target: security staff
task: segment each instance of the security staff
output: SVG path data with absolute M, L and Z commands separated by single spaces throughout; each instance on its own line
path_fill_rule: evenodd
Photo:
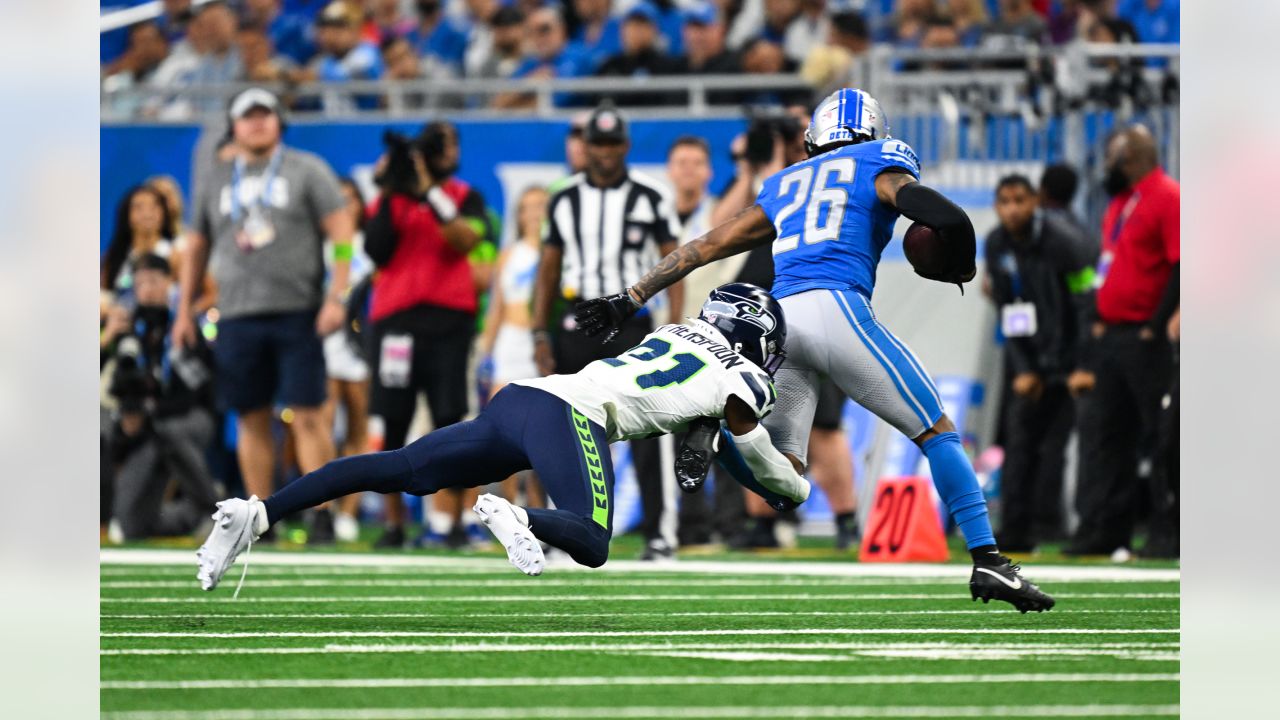
M 1088 237 L 1062 214 L 1038 209 L 1036 192 L 1026 176 L 1012 174 L 1000 180 L 996 189 L 996 210 L 1000 223 L 986 241 L 986 265 L 1005 340 L 1005 356 L 1012 392 L 1004 407 L 1006 460 L 1002 472 L 1002 508 L 1001 549 L 1029 553 L 1038 540 L 1057 539 L 1063 531 L 1062 490 L 1066 446 L 1075 417 L 1066 379 L 1079 365 L 1092 314 L 1094 264 L 1098 251 Z
M 628 168 L 625 161 L 630 145 L 626 119 L 607 102 L 594 110 L 585 127 L 587 170 L 571 177 L 550 199 L 547 226 L 534 296 L 535 359 L 541 374 L 577 372 L 591 362 L 616 355 L 640 343 L 654 326 L 654 318 L 644 312 L 628 320 L 610 343 L 578 333 L 571 311 L 559 319 L 554 343 L 550 332 L 552 303 L 557 296 L 565 298 L 570 309 L 575 301 L 617 293 L 639 280 L 644 270 L 676 248 L 681 229 L 670 195 L 660 183 Z M 669 436 L 660 439 L 631 441 L 644 514 L 642 528 L 647 542 L 643 559 L 671 558 L 676 544 L 674 450 Z M 683 301 L 682 286 L 671 286 L 667 299 L 671 322 L 679 322 Z

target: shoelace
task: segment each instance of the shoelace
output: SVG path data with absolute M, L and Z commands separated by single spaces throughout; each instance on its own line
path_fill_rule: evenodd
M 254 538 L 252 528 L 250 528 L 249 543 L 246 549 L 244 557 L 244 565 L 241 577 L 233 594 L 233 600 L 237 600 L 242 587 L 246 578 L 249 565 L 250 556 Z

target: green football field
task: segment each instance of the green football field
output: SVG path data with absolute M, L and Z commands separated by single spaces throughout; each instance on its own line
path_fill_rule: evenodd
M 247 579 L 238 601 L 231 598 L 242 567 L 238 562 L 213 594 L 198 590 L 192 550 L 103 550 L 101 572 L 101 704 L 104 718 L 226 720 L 599 718 L 1014 717 L 1166 717 L 1179 713 L 1179 582 L 1176 568 L 1026 564 L 1026 574 L 1059 599 L 1050 613 L 1021 615 L 1007 606 L 969 601 L 966 565 L 879 565 L 769 558 L 695 558 L 657 566 L 616 559 L 597 572 L 553 564 L 541 578 L 526 578 L 497 557 L 252 551 Z

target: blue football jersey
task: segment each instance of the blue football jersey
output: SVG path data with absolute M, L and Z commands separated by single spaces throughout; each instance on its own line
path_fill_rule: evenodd
M 870 298 L 874 287 L 877 265 L 900 213 L 878 199 L 874 185 L 876 177 L 888 168 L 903 168 L 919 179 L 919 168 L 916 153 L 904 141 L 885 139 L 842 147 L 788 167 L 766 179 L 756 200 L 778 231 L 773 246 L 775 277 L 772 294 L 779 298 L 812 289 L 855 290 Z

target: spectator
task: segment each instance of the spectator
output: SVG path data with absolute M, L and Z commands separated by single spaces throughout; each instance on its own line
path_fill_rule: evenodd
M 797 65 L 786 56 L 781 45 L 762 37 L 748 43 L 742 52 L 741 60 L 743 72 L 750 74 L 762 74 L 795 73 Z M 808 103 L 812 92 L 805 90 L 778 90 L 776 91 L 746 91 L 739 94 L 739 103 L 746 105 L 787 105 Z
M 495 21 L 499 12 L 503 10 L 510 11 L 506 17 L 508 32 L 510 36 L 510 19 L 513 14 L 521 18 L 517 26 L 523 23 L 526 13 L 516 5 L 507 5 L 497 0 L 466 0 L 465 5 L 470 26 L 462 66 L 462 74 L 467 77 L 497 77 L 493 75 L 482 75 L 482 69 L 489 65 L 493 54 L 497 29 Z
M 369 452 L 367 428 L 369 419 L 369 369 L 358 344 L 360 340 L 349 321 L 342 329 L 327 336 L 323 344 L 328 389 L 325 407 L 325 426 L 334 429 L 339 407 L 343 412 L 345 431 L 342 445 L 336 443 L 338 456 L 345 457 Z M 364 251 L 364 233 L 357 228 L 348 251 L 333 243 L 326 244 L 326 263 L 331 268 L 337 259 L 349 260 L 349 285 L 359 287 L 373 271 L 373 262 Z M 349 543 L 358 539 L 359 529 L 358 519 L 359 495 L 350 495 L 339 501 L 339 511 L 334 517 L 334 533 L 337 540 Z M 353 227 L 361 228 L 365 215 L 365 205 L 358 186 L 348 177 L 339 181 L 347 212 L 350 216 Z
M 431 58 L 449 67 L 455 75 L 461 75 L 463 68 L 463 61 L 467 49 L 469 29 L 458 20 L 446 15 L 440 0 L 417 0 L 418 24 L 407 36 L 419 56 L 425 58 Z
M 272 492 L 274 465 L 272 409 L 276 402 L 292 410 L 289 428 L 296 442 L 300 470 L 309 473 L 333 459 L 332 437 L 324 423 L 325 371 L 321 338 L 341 328 L 345 313 L 342 299 L 347 289 L 348 262 L 337 258 L 330 273 L 328 290 L 323 287 L 323 239 L 348 247 L 355 232 L 336 178 L 322 159 L 283 145 L 279 100 L 261 88 L 251 88 L 234 97 L 230 107 L 232 160 L 213 160 L 197 175 L 193 224 L 172 335 L 175 346 L 190 348 L 197 342 L 193 310 L 198 287 L 207 267 L 211 267 L 220 290 L 217 356 L 217 390 L 222 407 L 237 412 L 238 458 L 247 493 L 264 498 Z M 314 542 L 332 541 L 332 518 L 326 508 L 313 515 L 310 536 Z
M 957 33 L 960 45 L 964 47 L 976 47 L 980 45 L 988 23 L 988 16 L 985 0 L 947 0 L 947 8 Z
M 479 345 L 483 359 L 481 365 L 489 376 L 487 394 L 490 399 L 511 381 L 540 377 L 533 356 L 533 347 L 531 306 L 540 251 L 542 229 L 546 222 L 548 194 L 544 188 L 534 186 L 527 189 L 521 194 L 517 204 L 515 241 L 502 251 L 497 262 L 497 279 L 490 296 L 484 332 Z M 533 472 L 523 473 L 526 483 L 525 496 L 537 507 L 546 507 Z M 512 503 L 518 498 L 519 477 L 514 475 L 503 482 L 504 494 Z
M 497 10 L 488 20 L 489 50 L 480 63 L 468 71 L 469 76 L 481 78 L 511 78 L 524 60 L 523 52 L 525 17 L 522 11 L 511 5 Z
M 123 298 L 128 303 L 132 298 L 133 272 L 138 258 L 151 254 L 169 259 L 173 252 L 172 218 L 162 193 L 147 185 L 139 185 L 130 189 L 117 207 L 113 233 L 103 258 L 100 280 L 100 289 L 112 296 L 117 301 Z
M 382 428 L 381 437 L 373 437 L 374 449 L 386 450 L 404 447 L 420 394 L 425 393 L 434 429 L 460 422 L 469 410 L 467 368 L 475 328 L 478 305 L 468 254 L 482 241 L 487 230 L 487 213 L 482 195 L 455 175 L 461 160 L 457 129 L 445 121 L 428 124 L 410 146 L 391 149 L 379 179 L 381 190 L 366 224 L 366 251 L 378 266 L 370 303 L 372 387 L 369 410 Z M 468 542 L 463 528 L 447 524 L 461 505 L 459 492 L 433 497 L 434 512 L 428 514 L 426 540 L 458 546 Z M 377 544 L 381 547 L 400 547 L 405 543 L 403 502 L 398 494 L 386 496 L 387 528 Z
M 841 87 L 858 87 L 867 75 L 864 59 L 871 46 L 869 31 L 865 19 L 858 12 L 842 12 L 832 16 L 826 45 L 814 48 L 804 62 L 799 72 L 804 79 L 819 90 L 818 95 L 823 95 Z
M 453 70 L 435 57 L 420 58 L 416 55 L 413 46 L 406 37 L 391 38 L 384 42 L 380 50 L 383 65 L 385 69 L 384 79 L 390 81 L 448 80 L 454 77 Z M 400 99 L 403 109 L 416 110 L 438 105 L 445 99 L 436 94 L 419 90 L 400 92 Z
M 190 24 L 194 19 L 195 14 L 192 8 L 191 0 L 163 0 L 161 6 L 161 13 L 156 19 L 156 23 L 167 42 L 172 45 L 181 41 L 185 38 Z
M 741 71 L 737 56 L 725 48 L 725 27 L 715 3 L 710 0 L 702 0 L 691 7 L 685 12 L 682 32 L 685 51 L 682 69 L 687 74 L 733 74 Z
M 1075 373 L 1070 388 L 1082 396 L 1080 420 L 1081 467 L 1077 504 L 1081 522 L 1071 545 L 1064 551 L 1074 554 L 1107 554 L 1130 545 L 1143 494 L 1154 503 L 1153 525 L 1166 528 L 1170 521 L 1166 479 L 1148 468 L 1157 448 L 1161 399 L 1170 387 L 1171 364 L 1170 323 L 1178 307 L 1180 244 L 1180 186 L 1159 168 L 1156 142 L 1146 127 L 1132 126 L 1115 133 L 1107 142 L 1105 190 L 1112 198 L 1102 220 L 1102 252 L 1098 268 L 1100 277 L 1089 372 Z M 1147 493 L 1139 482 L 1148 481 Z
M 1136 31 L 1138 40 L 1145 43 L 1180 43 L 1180 0 L 1121 0 L 1117 15 L 1129 22 Z
M 167 339 L 170 327 L 172 279 L 169 262 L 156 254 L 144 254 L 138 258 L 135 275 L 136 309 L 114 308 L 102 333 L 101 348 L 107 361 L 108 391 L 118 408 L 112 445 L 113 460 L 118 466 L 113 489 L 113 528 L 122 540 L 154 536 L 193 533 L 218 497 L 204 459 L 205 449 L 215 436 L 209 396 L 210 362 L 208 349 L 202 343 L 177 354 L 170 351 Z M 170 480 L 176 480 L 181 490 L 178 502 L 165 501 Z
M 923 50 L 936 49 L 951 49 L 960 47 L 960 35 L 955 26 L 948 20 L 938 17 L 926 23 L 925 30 L 919 41 L 919 48 Z M 928 62 L 925 67 L 937 69 L 944 69 L 948 67 L 955 67 L 956 63 L 940 62 Z
M 551 318 L 554 299 L 563 298 L 569 306 L 578 300 L 616 293 L 640 280 L 641 270 L 676 248 L 679 231 L 666 188 L 627 167 L 626 158 L 630 145 L 626 122 L 616 109 L 606 103 L 594 110 L 585 129 L 587 169 L 553 195 L 534 297 L 533 322 L 536 360 L 541 374 L 577 372 L 593 361 L 608 357 L 640 343 L 653 327 L 651 315 L 646 312 L 624 322 L 616 339 L 605 344 L 576 331 L 570 306 L 562 317 Z M 664 443 L 673 454 L 670 437 L 631 442 L 641 495 L 646 546 L 642 559 L 655 560 L 673 557 L 675 542 L 674 467 L 662 461 Z M 683 300 L 681 285 L 676 284 L 668 292 L 671 320 L 679 321 Z M 566 329 L 552 342 L 548 328 L 553 326 Z
M 984 47 L 1015 49 L 1031 44 L 1036 45 L 1046 42 L 1048 28 L 1047 23 L 1043 16 L 1036 12 L 1030 0 L 1000 0 L 998 17 L 987 29 L 983 43 Z
M 252 82 L 274 82 L 282 80 L 298 69 L 293 60 L 287 56 L 276 54 L 270 37 L 261 30 L 251 27 L 244 27 L 238 32 L 237 41 L 241 57 L 245 70 L 245 79 Z
M 156 175 L 147 179 L 144 184 L 160 193 L 164 200 L 169 216 L 168 237 L 172 238 L 176 244 L 175 249 L 182 250 L 182 240 L 185 235 L 184 216 L 184 203 L 181 189 L 176 179 L 169 175 Z
M 143 22 L 131 26 L 128 31 L 128 46 L 122 55 L 103 69 L 104 90 L 108 91 L 147 84 L 169 53 L 169 43 L 155 22 Z
M 621 28 L 621 51 L 603 62 L 596 74 L 602 76 L 641 77 L 676 74 L 682 68 L 677 60 L 661 52 L 657 45 L 658 35 L 657 12 L 647 1 L 643 0 L 635 5 L 624 15 Z M 678 102 L 683 94 L 676 92 L 653 92 L 649 93 L 621 93 L 612 98 L 617 105 L 658 105 Z
M 243 66 L 236 43 L 237 19 L 229 7 L 223 2 L 212 2 L 200 6 L 189 26 L 186 46 L 175 48 L 152 76 L 155 85 L 170 87 L 185 87 L 234 82 L 243 78 Z M 217 110 L 220 102 L 211 97 L 195 99 L 196 109 Z
M 579 24 L 577 30 L 571 38 L 574 51 L 583 58 L 585 74 L 594 73 L 605 60 L 621 51 L 621 24 L 617 18 L 611 15 L 612 0 L 573 0 L 573 5 Z
M 530 38 L 531 53 L 513 73 L 512 78 L 546 79 L 579 77 L 588 71 L 589 63 L 579 51 L 568 46 L 565 25 L 559 10 L 553 7 L 543 7 L 528 16 L 526 36 Z M 492 104 L 497 108 L 533 107 L 534 95 L 525 93 L 503 93 L 495 97 Z M 561 107 L 572 101 L 567 93 L 556 94 L 555 103 Z
M 685 52 L 682 30 L 685 19 L 685 8 L 686 2 L 674 0 L 642 0 L 649 3 L 655 10 L 657 15 L 656 25 L 658 29 L 657 47 L 668 55 L 678 57 Z
M 999 545 L 1008 552 L 1031 552 L 1038 541 L 1059 539 L 1064 530 L 1061 500 L 1066 444 L 1071 433 L 1074 413 L 1066 382 L 1070 373 L 1083 367 L 1082 346 L 1086 343 L 1092 316 L 1094 263 L 1098 252 L 1086 235 L 1059 215 L 1037 211 L 1037 198 L 1029 180 L 1020 174 L 1002 178 L 996 188 L 995 205 L 1000 224 L 989 236 L 985 246 L 987 271 L 991 281 L 992 296 L 1000 314 L 1007 372 L 1012 377 L 1011 392 L 1004 409 L 1005 457 L 1001 478 L 1003 518 Z
M 365 4 L 367 11 L 367 16 L 361 30 L 361 36 L 363 40 L 375 46 L 379 46 L 393 38 L 403 37 L 414 31 L 417 24 L 414 20 L 402 14 L 400 0 L 368 0 Z
M 360 30 L 362 15 L 356 5 L 344 0 L 335 0 L 325 7 L 316 20 L 319 53 L 306 68 L 295 74 L 295 81 L 312 81 L 337 82 L 379 78 L 384 72 L 378 48 L 361 39 Z
M 242 26 L 265 33 L 274 49 L 291 60 L 293 64 L 302 65 L 310 61 L 316 51 L 315 34 L 314 28 L 309 18 L 300 14 L 285 13 L 281 0 L 244 0 L 242 15 Z
M 935 0 L 897 0 L 894 13 L 886 19 L 885 23 L 877 34 L 877 39 L 883 42 L 888 42 L 901 47 L 919 47 L 929 23 L 939 15 Z
M 826 10 L 826 0 L 799 0 L 797 4 L 798 11 L 786 28 L 783 40 L 784 51 L 789 58 L 797 63 L 802 62 L 815 48 L 824 44 L 827 40 L 831 28 L 830 18 Z M 776 5 L 778 0 L 766 1 L 766 19 L 770 13 L 770 8 Z M 795 0 L 784 0 L 783 6 Z
M 1071 207 L 1077 191 L 1079 179 L 1075 170 L 1068 164 L 1056 164 L 1046 167 L 1041 177 L 1039 189 L 1039 198 L 1040 208 L 1047 213 L 1056 215 L 1072 225 L 1087 237 L 1093 238 L 1090 242 L 1096 248 L 1098 244 L 1095 233 L 1086 230 L 1084 224 Z

